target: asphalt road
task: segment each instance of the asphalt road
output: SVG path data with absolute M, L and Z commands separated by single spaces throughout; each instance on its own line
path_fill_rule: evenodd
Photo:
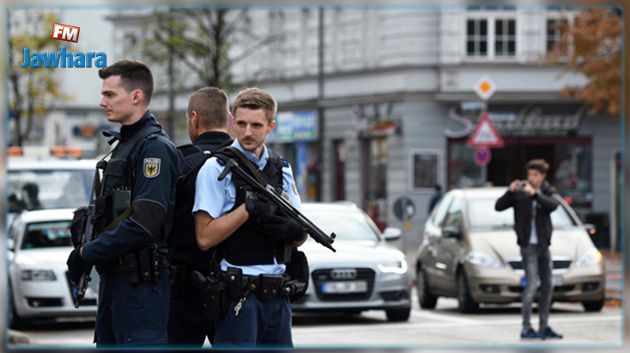
M 456 310 L 456 300 L 441 298 L 435 310 L 421 310 L 415 302 L 410 321 L 401 323 L 388 323 L 384 312 L 374 311 L 351 316 L 298 314 L 294 319 L 293 335 L 296 347 L 311 348 L 340 348 L 363 347 L 396 348 L 429 348 L 497 347 L 512 348 L 538 346 L 542 347 L 609 348 L 616 347 L 622 343 L 622 314 L 619 308 L 608 306 L 598 313 L 585 313 L 579 304 L 556 303 L 553 307 L 550 322 L 551 326 L 566 337 L 562 340 L 544 341 L 523 341 L 519 340 L 520 324 L 520 310 L 518 305 L 500 306 L 482 306 L 480 313 L 463 315 Z M 69 348 L 90 347 L 93 335 L 94 323 L 89 321 L 80 322 L 69 321 L 52 323 L 48 322 L 39 322 L 22 332 L 29 340 L 32 348 Z M 537 325 L 537 319 L 535 315 L 533 323 Z

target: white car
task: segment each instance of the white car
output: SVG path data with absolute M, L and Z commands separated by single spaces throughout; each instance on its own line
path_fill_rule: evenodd
M 411 305 L 411 277 L 404 254 L 392 246 L 387 242 L 399 238 L 401 233 L 399 229 L 389 228 L 382 234 L 368 216 L 354 204 L 349 202 L 340 203 L 303 203 L 301 212 L 327 234 L 334 232 L 337 236 L 333 244 L 337 252 L 333 252 L 310 239 L 300 248 L 307 256 L 311 277 L 306 296 L 292 303 L 292 309 L 297 312 L 321 312 L 326 311 L 354 313 L 369 310 L 385 310 L 388 321 L 407 321 L 410 315 Z
M 74 307 L 71 295 L 66 263 L 68 256 L 72 249 L 70 230 L 70 225 L 73 215 L 73 209 L 55 209 L 24 212 L 15 218 L 9 230 L 9 249 L 11 253 L 9 267 L 9 281 L 12 309 L 12 326 L 24 325 L 33 319 L 79 316 L 95 317 L 97 300 L 97 295 L 90 287 L 86 292 L 85 298 L 78 309 Z
M 75 208 L 88 204 L 97 160 L 93 159 L 78 160 L 74 159 L 65 159 L 49 157 L 42 159 L 23 157 L 9 157 L 6 188 L 7 189 L 9 216 L 6 224 L 10 224 L 13 217 L 20 212 L 41 209 Z

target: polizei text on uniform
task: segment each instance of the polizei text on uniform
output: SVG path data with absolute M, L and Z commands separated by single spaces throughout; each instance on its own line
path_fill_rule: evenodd
M 24 48 L 23 57 L 21 68 L 89 68 L 94 67 L 99 68 L 103 68 L 107 66 L 107 55 L 103 52 L 86 52 L 88 53 L 78 52 L 74 53 L 66 50 L 66 47 L 61 47 L 58 52 L 30 52 L 30 48 Z

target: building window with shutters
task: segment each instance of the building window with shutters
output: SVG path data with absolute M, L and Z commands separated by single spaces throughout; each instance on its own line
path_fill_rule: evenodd
M 517 48 L 516 42 L 517 34 L 517 28 L 515 7 L 511 6 L 469 6 L 466 16 L 465 55 L 470 60 L 515 59 Z

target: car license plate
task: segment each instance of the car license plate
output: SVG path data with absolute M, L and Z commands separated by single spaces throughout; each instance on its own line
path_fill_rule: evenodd
M 555 288 L 555 286 L 560 286 L 564 285 L 564 280 L 562 276 L 560 275 L 553 275 L 552 278 L 552 284 Z
M 321 289 L 322 293 L 327 294 L 333 294 L 356 293 L 367 292 L 367 281 L 329 281 L 321 283 Z

